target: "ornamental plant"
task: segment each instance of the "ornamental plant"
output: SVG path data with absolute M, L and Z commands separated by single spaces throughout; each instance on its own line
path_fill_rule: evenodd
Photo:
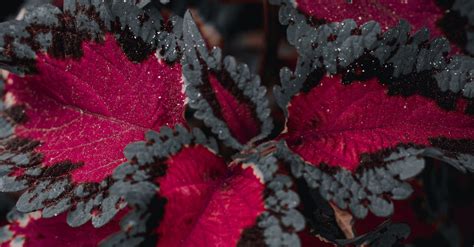
M 472 225 L 474 154 L 474 6 L 470 0 L 352 1 L 264 0 L 263 56 L 258 75 L 254 65 L 248 66 L 214 45 L 234 41 L 238 44 L 246 40 L 223 34 L 245 24 L 245 14 L 232 19 L 223 17 L 242 4 L 227 5 L 214 2 L 99 0 L 65 0 L 26 8 L 18 18 L 0 24 L 0 65 L 2 69 L 0 115 L 0 190 L 17 201 L 2 224 L 0 242 L 4 246 L 399 246 L 471 246 L 474 242 Z M 204 16 L 210 10 L 222 13 L 217 32 Z

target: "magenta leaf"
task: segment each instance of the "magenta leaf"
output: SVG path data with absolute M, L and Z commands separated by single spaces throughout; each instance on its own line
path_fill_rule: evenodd
M 149 239 L 152 235 L 157 235 L 158 245 L 164 246 L 185 245 L 206 246 L 211 243 L 226 246 L 234 246 L 240 238 L 244 228 L 254 225 L 259 215 L 265 210 L 263 198 L 264 185 L 254 173 L 254 169 L 238 164 L 228 164 L 205 146 L 216 148 L 215 141 L 206 138 L 200 129 L 195 129 L 190 133 L 182 127 L 178 126 L 174 131 L 167 128 L 162 129 L 159 134 L 154 132 L 147 133 L 147 141 L 130 144 L 127 148 L 130 152 L 129 161 L 116 169 L 114 176 L 117 181 L 112 188 L 113 193 L 123 196 L 136 209 L 122 221 L 123 232 L 116 235 L 108 241 L 106 245 L 113 246 L 133 243 Z M 157 207 L 151 207 L 157 200 L 156 195 L 163 206 Z M 156 229 L 146 229 L 146 225 L 156 225 Z M 131 224 L 135 226 L 131 230 L 127 229 Z M 148 174 L 145 178 L 139 174 Z
M 167 161 L 167 175 L 157 180 L 160 185 L 160 195 L 167 198 L 164 217 L 157 231 L 160 237 L 159 246 L 193 245 L 198 246 L 208 246 L 209 243 L 226 246 L 234 246 L 240 238 L 242 229 L 254 224 L 258 215 L 264 211 L 263 199 L 263 186 L 254 174 L 252 168 L 243 169 L 239 166 L 228 168 L 223 160 L 202 147 L 184 149 Z
M 463 109 L 448 112 L 439 108 L 435 101 L 419 96 L 412 96 L 407 98 L 402 96 L 387 96 L 385 87 L 375 79 L 364 82 L 353 81 L 350 85 L 342 84 L 340 76 L 324 77 L 317 86 L 308 93 L 294 97 L 289 108 L 288 132 L 284 137 L 290 148 L 300 155 L 307 161 L 313 164 L 325 164 L 342 167 L 351 170 L 357 169 L 364 158 L 364 154 L 370 154 L 386 149 L 395 148 L 400 145 L 407 145 L 428 147 L 433 145 L 437 146 L 440 138 L 444 139 L 460 141 L 459 145 L 468 145 L 469 141 L 474 139 L 474 118 L 463 113 Z
M 342 209 L 349 208 L 356 217 L 364 218 L 369 210 L 377 216 L 389 216 L 393 211 L 392 200 L 406 199 L 414 190 L 404 181 L 418 175 L 425 167 L 424 158 L 428 157 L 441 160 L 462 171 L 474 171 L 474 133 L 472 77 L 470 73 L 474 64 L 472 58 L 460 56 L 447 57 L 447 42 L 442 39 L 428 40 L 426 31 L 419 32 L 412 36 L 409 35 L 409 26 L 403 22 L 383 33 L 378 22 L 368 22 L 359 27 L 351 20 L 311 26 L 306 18 L 286 3 L 280 9 L 280 21 L 287 26 L 288 41 L 296 47 L 300 55 L 294 72 L 286 68 L 281 71 L 281 85 L 274 88 L 279 105 L 286 109 L 288 118 L 286 132 L 280 138 L 285 140 L 289 148 L 280 143 L 279 156 L 289 162 L 293 176 L 304 178 L 310 187 L 318 189 L 325 200 L 331 200 Z M 321 131 L 317 130 L 324 126 L 329 127 Z M 291 149 L 298 154 L 293 156 Z
M 28 121 L 24 124 L 17 126 L 15 130 L 16 137 L 33 139 L 43 143 L 35 151 L 43 154 L 43 164 L 47 166 L 66 160 L 85 163 L 80 169 L 76 169 L 72 175 L 75 182 L 100 182 L 119 164 L 125 160 L 122 153 L 126 143 L 140 139 L 147 129 L 157 129 L 163 125 L 172 126 L 182 121 L 183 115 L 184 96 L 180 93 L 181 87 L 180 70 L 179 66 L 170 66 L 161 62 L 153 56 L 139 64 L 129 62 L 112 36 L 107 36 L 103 44 L 83 43 L 84 56 L 78 61 L 58 60 L 39 54 L 36 67 L 39 71 L 37 75 L 29 75 L 23 78 L 12 75 L 6 89 L 11 94 L 16 105 L 25 105 L 24 110 Z M 74 140 L 66 140 L 56 139 L 59 135 L 75 136 Z M 110 60 L 115 64 L 122 63 L 126 70 L 111 65 Z M 89 140 L 90 136 L 94 136 L 96 140 Z M 100 77 L 100 83 L 96 80 Z M 88 153 L 95 155 L 84 155 Z
M 474 118 L 465 112 L 465 99 L 460 99 L 456 110 L 448 111 L 440 108 L 434 100 L 417 95 L 407 97 L 398 95 L 391 96 L 387 95 L 387 87 L 379 83 L 376 78 L 361 82 L 353 81 L 346 85 L 342 83 L 340 76 L 325 76 L 309 92 L 300 94 L 294 97 L 288 110 L 289 115 L 286 133 L 282 136 L 291 150 L 300 155 L 292 157 L 291 152 L 285 151 L 280 155 L 292 162 L 291 169 L 296 177 L 304 177 L 310 186 L 318 189 L 325 199 L 334 201 L 340 208 L 350 208 L 355 217 L 364 218 L 369 210 L 378 216 L 389 216 L 394 209 L 391 199 L 398 200 L 407 198 L 413 191 L 410 185 L 403 181 L 420 174 L 425 165 L 423 157 L 429 157 L 441 160 L 450 164 L 462 171 L 474 171 L 473 160 Z M 324 125 L 328 128 L 320 132 Z
M 23 76 L 10 74 L 6 82 L 5 104 L 1 112 L 2 136 L 0 149 L 2 171 L 0 185 L 1 191 L 18 191 L 27 189 L 18 200 L 17 206 L 20 211 L 27 212 L 43 209 L 42 216 L 48 218 L 71 209 L 67 218 L 69 225 L 79 226 L 91 219 L 94 226 L 98 227 L 108 222 L 124 204 L 121 199 L 107 192 L 112 183 L 111 176 L 114 169 L 126 160 L 123 150 L 128 143 L 141 139 L 146 131 L 184 122 L 184 95 L 181 91 L 183 86 L 180 65 L 168 63 L 154 55 L 157 46 L 165 43 L 175 51 L 159 49 L 168 61 L 176 59 L 176 49 L 172 44 L 177 38 L 170 33 L 160 32 L 159 37 L 152 37 L 161 27 L 159 14 L 153 9 L 139 9 L 129 2 L 82 4 L 75 1 L 65 1 L 64 12 L 52 6 L 41 7 L 27 15 L 24 21 L 4 24 L 10 25 L 1 38 L 4 67 L 17 71 L 35 72 Z
M 119 229 L 117 220 L 111 222 L 107 226 L 97 229 L 90 225 L 85 225 L 77 228 L 73 228 L 67 225 L 64 214 L 50 219 L 42 218 L 41 213 L 37 212 L 25 214 L 14 211 L 9 214 L 10 223 L 0 229 L 2 236 L 0 239 L 1 246 L 33 246 L 38 247 L 61 246 L 96 246 L 105 238 Z
M 451 147 L 458 150 L 457 154 L 452 154 L 448 148 L 439 147 L 437 151 L 426 152 L 425 156 L 434 156 L 449 162 L 462 170 L 464 165 L 471 169 L 469 162 L 472 157 L 472 118 L 468 114 L 473 111 L 471 71 L 474 65 L 473 58 L 458 56 L 448 58 L 442 51 L 445 46 L 442 39 L 436 39 L 430 43 L 421 32 L 410 38 L 408 25 L 404 22 L 380 35 L 379 24 L 374 22 L 358 27 L 353 22 L 333 23 L 315 28 L 307 24 L 306 18 L 290 7 L 282 5 L 282 22 L 289 25 L 288 30 L 289 41 L 302 53 L 308 53 L 313 56 L 301 56 L 294 73 L 284 68 L 281 73 L 282 86 L 275 89 L 279 103 L 285 110 L 291 101 L 290 111 L 294 109 L 294 113 L 289 112 L 288 127 L 289 146 L 313 164 L 323 163 L 335 166 L 340 166 L 353 170 L 360 164 L 362 153 L 372 153 L 403 144 L 427 146 L 436 146 L 448 137 Z M 455 139 L 466 144 L 470 148 L 464 149 L 454 148 Z M 317 128 L 326 124 L 329 128 L 317 133 Z M 302 91 L 309 91 L 309 93 L 300 95 L 291 100 L 293 96 Z M 342 77 L 324 76 L 325 71 Z M 420 107 L 431 114 L 425 115 L 419 113 Z M 391 125 L 384 130 L 378 128 L 383 121 L 385 126 Z M 418 44 L 425 44 L 429 49 L 423 48 L 419 50 Z M 366 83 L 352 83 L 359 80 L 370 80 Z M 453 111 L 449 113 L 438 107 L 435 102 L 443 108 Z M 308 132 L 296 130 L 303 126 Z M 335 36 L 334 40 L 321 38 Z M 341 82 L 353 84 L 344 87 Z M 318 145 L 310 140 L 317 140 L 322 146 Z M 431 127 L 426 128 L 425 123 L 429 123 Z M 378 85 L 378 81 L 388 86 Z M 433 124 L 441 120 L 445 120 L 439 124 Z M 336 126 L 345 125 L 341 129 Z M 346 155 L 338 155 L 339 151 Z
M 220 48 L 214 48 L 210 53 L 199 31 L 190 14 L 188 13 L 184 17 L 183 37 L 186 48 L 183 63 L 183 73 L 186 83 L 186 95 L 190 98 L 189 106 L 195 111 L 194 116 L 201 121 L 229 147 L 239 150 L 248 142 L 258 141 L 268 136 L 273 128 L 273 124 L 265 87 L 261 86 L 259 77 L 251 74 L 247 65 L 237 63 L 233 57 L 226 57 L 222 59 Z

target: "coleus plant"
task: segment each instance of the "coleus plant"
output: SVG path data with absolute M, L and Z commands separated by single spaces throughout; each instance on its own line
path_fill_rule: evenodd
M 280 7 L 279 21 L 287 28 L 287 40 L 298 52 L 295 68 L 281 68 L 279 81 L 270 89 L 249 67 L 206 43 L 190 12 L 183 17 L 175 16 L 148 1 L 125 1 L 65 0 L 62 8 L 46 5 L 29 10 L 23 19 L 2 23 L 0 27 L 0 64 L 3 69 L 0 127 L 0 191 L 19 192 L 19 198 L 0 234 L 1 245 L 53 246 L 67 244 L 73 246 L 133 246 L 137 245 L 182 246 L 289 246 L 360 245 L 387 246 L 398 245 L 423 226 L 434 230 L 433 224 L 421 224 L 412 219 L 401 222 L 384 221 L 362 234 L 356 235 L 354 221 L 361 222 L 372 216 L 401 219 L 397 214 L 414 215 L 407 206 L 396 208 L 394 201 L 420 197 L 419 175 L 425 167 L 450 165 L 462 172 L 474 172 L 474 60 L 468 54 L 472 51 L 470 2 L 439 3 L 428 0 L 424 13 L 418 13 L 418 7 L 389 1 L 367 4 L 342 2 L 324 4 L 307 1 L 270 1 Z M 430 38 L 430 34 L 443 35 L 443 9 L 452 8 L 465 22 L 465 29 L 457 30 L 468 38 L 454 46 L 444 37 Z M 432 20 L 419 17 L 426 14 L 438 16 Z M 389 11 L 390 15 L 380 14 L 381 9 Z

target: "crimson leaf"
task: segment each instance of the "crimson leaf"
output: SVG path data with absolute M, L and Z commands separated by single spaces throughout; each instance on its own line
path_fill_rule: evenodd
M 284 136 L 290 148 L 300 155 L 307 161 L 313 164 L 327 164 L 353 170 L 357 169 L 360 163 L 364 163 L 364 154 L 370 154 L 386 149 L 394 148 L 402 144 L 427 147 L 438 145 L 440 139 L 455 146 L 453 140 L 459 140 L 460 145 L 469 145 L 469 140 L 474 140 L 474 117 L 463 114 L 463 109 L 448 112 L 439 108 L 435 102 L 420 96 L 413 96 L 406 98 L 402 96 L 387 96 L 385 87 L 375 79 L 364 82 L 353 81 L 350 85 L 342 84 L 340 76 L 324 77 L 317 86 L 308 93 L 299 95 L 294 97 L 289 108 L 288 131 Z
M 43 217 L 51 217 L 72 208 L 68 216 L 68 223 L 73 226 L 81 225 L 91 219 L 94 226 L 98 227 L 108 222 L 123 205 L 118 197 L 110 195 L 107 191 L 112 182 L 110 176 L 114 168 L 126 160 L 122 152 L 127 143 L 139 140 L 148 129 L 157 129 L 163 125 L 173 125 L 183 122 L 184 96 L 181 92 L 182 84 L 180 66 L 166 63 L 153 54 L 162 41 L 172 48 L 173 33 L 155 35 L 161 27 L 159 14 L 153 9 L 139 9 L 129 2 L 103 2 L 91 4 L 74 1 L 65 1 L 63 11 L 48 5 L 38 8 L 25 17 L 24 21 L 3 24 L 1 39 L 1 54 L 5 68 L 15 71 L 35 72 L 24 76 L 11 74 L 7 80 L 5 99 L 6 105 L 1 114 L 2 132 L 0 149 L 2 173 L 0 186 L 2 191 L 19 191 L 27 188 L 26 192 L 22 194 L 17 204 L 19 210 L 27 212 L 43 209 Z M 176 51 L 161 50 L 169 61 L 176 57 Z
M 432 116 L 418 116 L 415 122 L 399 111 L 399 109 L 416 110 L 408 105 L 409 101 L 413 104 L 420 99 L 420 104 L 429 104 L 430 100 L 423 101 L 418 95 L 436 100 L 440 106 L 459 113 L 448 113 L 432 104 L 430 115 L 437 111 L 440 117 L 454 118 L 461 117 L 460 126 L 450 126 L 459 130 L 456 135 L 449 138 L 450 132 L 440 133 L 428 133 L 423 137 L 419 136 L 423 141 L 404 136 L 405 140 L 399 138 L 401 142 L 424 145 L 429 140 L 432 145 L 437 146 L 441 143 L 448 143 L 451 148 L 444 146 L 444 155 L 438 151 L 425 153 L 426 156 L 436 156 L 462 169 L 459 164 L 469 165 L 472 133 L 470 125 L 472 118 L 460 112 L 464 111 L 469 115 L 474 105 L 472 99 L 472 80 L 471 71 L 474 65 L 472 58 L 457 56 L 449 59 L 442 51 L 445 41 L 439 39 L 428 42 L 426 33 L 420 32 L 410 37 L 409 28 L 404 22 L 380 35 L 380 25 L 375 22 L 369 22 L 358 28 L 352 20 L 315 27 L 308 25 L 305 17 L 289 6 L 283 5 L 281 11 L 281 22 L 288 25 L 288 36 L 290 43 L 294 44 L 301 54 L 294 73 L 284 68 L 281 73 L 282 86 L 276 88 L 275 92 L 281 106 L 285 108 L 293 96 L 301 91 L 312 90 L 305 96 L 297 96 L 294 103 L 306 97 L 312 101 L 316 90 L 338 85 L 342 85 L 324 77 L 324 73 L 341 74 L 343 83 L 350 83 L 356 80 L 372 80 L 366 86 L 369 93 L 360 88 L 363 95 L 374 94 L 372 85 L 376 85 L 373 80 L 378 80 L 389 87 L 385 89 L 379 88 L 380 92 L 388 90 L 389 95 L 402 95 L 411 98 L 385 97 L 399 106 L 396 110 L 399 116 L 411 122 L 402 124 L 420 124 L 417 121 L 430 121 Z M 388 109 L 381 109 L 377 114 L 362 110 L 381 106 L 381 97 L 369 97 L 358 101 L 360 116 L 350 115 L 351 111 L 347 111 L 348 117 L 334 112 L 343 101 L 336 101 L 329 103 L 331 96 L 321 101 L 321 108 L 308 109 L 315 118 L 313 123 L 317 125 L 331 122 L 330 116 L 346 118 L 344 123 L 351 131 L 354 123 L 360 127 L 382 122 L 391 116 L 385 116 Z M 292 121 L 290 115 L 289 124 L 289 131 L 297 134 L 293 136 L 291 147 L 299 142 L 296 128 L 303 125 L 307 127 L 311 125 L 311 119 L 303 123 L 297 117 Z M 450 153 L 455 148 L 453 140 L 444 142 L 445 138 L 458 140 L 468 144 L 466 149 L 458 149 L 459 154 Z M 331 148 L 344 149 L 348 144 L 347 142 L 335 142 Z M 360 154 L 351 149 L 349 145 L 347 150 L 357 159 Z M 378 143 L 382 146 L 393 148 L 395 143 Z M 342 93 L 350 87 L 359 87 L 352 85 L 335 90 Z M 405 132 L 396 122 L 393 130 Z M 297 114 L 308 116 L 301 108 Z M 344 167 L 352 167 L 348 164 L 359 163 L 348 161 Z M 384 138 L 371 141 L 386 141 L 384 132 Z M 439 128 L 450 128 L 447 124 Z M 328 138 L 320 138 L 324 143 Z M 310 154 L 318 160 L 318 155 Z M 321 81 L 328 82 L 318 86 Z M 355 141 L 359 147 L 364 147 Z M 338 98 L 335 94 L 331 98 Z M 363 119 L 366 113 L 368 118 Z M 419 48 L 422 43 L 424 48 Z M 316 163 L 321 161 L 311 160 Z M 466 130 L 463 134 L 463 126 Z M 331 146 L 330 141 L 326 145 Z M 467 102 L 467 107 L 463 106 Z
M 252 169 L 243 169 L 239 167 L 228 168 L 223 160 L 203 148 L 197 147 L 182 150 L 167 162 L 167 173 L 165 177 L 158 179 L 160 186 L 160 195 L 168 199 L 165 208 L 165 214 L 158 230 L 161 246 L 174 246 L 180 244 L 184 245 L 207 246 L 211 244 L 233 246 L 240 237 L 242 229 L 254 224 L 256 218 L 264 209 L 262 198 L 263 185 L 253 174 Z
M 280 21 L 288 26 L 288 41 L 296 47 L 300 55 L 294 73 L 286 68 L 281 71 L 281 85 L 275 88 L 276 99 L 285 110 L 289 104 L 287 131 L 281 138 L 286 140 L 289 146 L 311 164 L 305 163 L 299 156 L 291 154 L 284 145 L 280 145 L 280 156 L 289 162 L 293 174 L 298 177 L 303 176 L 311 187 L 318 188 L 325 199 L 335 201 L 340 208 L 350 208 L 356 217 L 365 218 L 369 208 L 375 215 L 386 216 L 392 213 L 394 207 L 389 199 L 404 199 L 412 193 L 411 187 L 402 181 L 417 175 L 424 167 L 423 157 L 433 157 L 449 163 L 462 171 L 473 170 L 473 140 L 472 96 L 472 80 L 471 71 L 474 64 L 471 58 L 461 56 L 450 58 L 443 53 L 447 42 L 437 38 L 430 42 L 423 31 L 410 37 L 408 24 L 403 22 L 382 34 L 379 23 L 368 22 L 358 28 L 353 20 L 313 26 L 308 23 L 307 18 L 287 4 L 283 4 L 280 11 Z M 366 131 L 375 125 L 384 121 L 393 126 L 385 131 Z M 341 156 L 342 160 L 336 161 L 338 150 L 346 154 Z M 321 132 L 316 131 L 326 123 L 328 128 Z M 423 130 L 415 135 L 411 126 Z M 359 167 L 353 174 L 339 166 L 354 170 Z M 304 125 L 307 132 L 297 130 Z M 366 132 L 360 136 L 349 133 Z M 431 122 L 428 127 L 424 126 L 425 121 Z M 356 151 L 367 148 L 363 153 Z M 432 122 L 440 122 L 435 127 Z M 374 148 L 371 152 L 369 146 Z
M 229 147 L 239 150 L 248 142 L 260 140 L 268 136 L 273 129 L 266 89 L 261 85 L 259 77 L 251 74 L 247 65 L 237 63 L 233 57 L 222 58 L 221 49 L 215 48 L 209 52 L 200 33 L 189 12 L 184 17 L 183 37 L 185 45 L 183 64 L 183 73 L 186 83 L 186 95 L 190 98 L 189 106 L 196 111 L 194 116 L 201 121 Z
M 247 168 L 238 164 L 229 165 L 205 146 L 216 147 L 215 142 L 207 139 L 199 129 L 195 129 L 190 133 L 179 125 L 175 131 L 164 127 L 159 133 L 153 132 L 147 133 L 147 141 L 130 144 L 127 148 L 129 161 L 115 170 L 114 177 L 117 181 L 112 188 L 113 193 L 124 196 L 135 209 L 132 213 L 123 220 L 122 227 L 123 232 L 116 235 L 107 242 L 106 246 L 114 246 L 142 242 L 149 239 L 154 235 L 158 235 L 158 245 L 166 246 L 175 245 L 185 245 L 206 246 L 211 243 L 226 246 L 232 246 L 236 244 L 244 228 L 248 227 L 254 224 L 258 216 L 264 211 L 263 192 L 264 186 L 251 168 Z M 160 209 L 151 207 L 155 196 L 163 198 L 164 208 Z M 157 220 L 151 221 L 153 214 L 159 214 Z M 156 228 L 147 229 L 150 225 Z
M 353 157 L 337 162 L 347 168 L 354 168 L 359 162 L 361 152 L 351 146 L 366 149 L 363 153 L 377 151 L 369 148 L 370 145 L 378 141 L 379 149 L 394 148 L 398 143 L 428 146 L 438 146 L 438 151 L 426 151 L 424 155 L 437 157 L 449 162 L 462 170 L 462 165 L 468 165 L 467 169 L 473 169 L 469 165 L 472 158 L 472 117 L 463 114 L 462 110 L 469 114 L 474 106 L 472 100 L 472 80 L 471 71 L 474 65 L 474 59 L 458 56 L 450 59 L 438 49 L 445 47 L 441 38 L 430 43 L 424 33 L 420 32 L 411 37 L 406 23 L 402 23 L 380 35 L 380 25 L 375 22 L 369 22 L 358 28 L 352 20 L 313 27 L 307 24 L 305 17 L 289 6 L 283 5 L 281 9 L 281 21 L 288 26 L 288 36 L 290 43 L 294 44 L 301 54 L 294 73 L 284 68 L 281 73 L 282 86 L 275 90 L 281 106 L 285 108 L 289 102 L 304 108 L 292 107 L 301 118 L 290 113 L 288 124 L 289 130 L 289 146 L 294 149 L 300 145 L 301 132 L 296 129 L 303 126 L 311 133 L 316 134 L 314 127 L 322 127 L 326 123 L 330 131 L 310 139 L 316 140 L 332 150 L 323 149 L 302 154 L 306 160 L 317 164 L 322 162 L 331 164 L 336 160 L 329 160 L 328 156 L 334 157 L 331 151 L 340 150 Z M 354 136 L 347 136 L 352 130 L 361 129 L 365 130 L 384 121 L 393 124 L 392 133 L 367 133 L 375 139 L 366 139 L 367 135 L 359 136 L 366 141 L 364 145 Z M 424 135 L 415 134 L 409 125 L 421 126 L 428 121 L 432 127 L 435 114 L 439 119 L 462 119 L 457 126 L 446 123 L 432 128 L 423 129 Z M 425 105 L 429 115 L 417 114 L 416 109 Z M 439 105 L 455 112 L 446 112 L 424 97 L 436 100 Z M 341 79 L 324 77 L 325 72 L 342 75 Z M 307 102 L 314 100 L 320 106 L 308 108 Z M 292 102 L 291 98 L 302 90 L 306 91 L 311 90 L 308 94 L 296 96 Z M 344 100 L 330 100 L 339 99 L 339 95 L 330 96 L 331 92 L 342 94 Z M 333 140 L 326 135 L 342 138 L 343 142 Z M 354 80 L 370 80 L 362 84 L 354 84 Z M 456 142 L 464 142 L 467 148 L 459 148 Z M 389 87 L 376 86 L 378 80 Z M 322 158 L 317 152 L 326 152 L 326 158 Z M 392 110 L 386 114 L 389 109 L 382 104 L 390 104 Z M 390 95 L 402 95 L 405 97 L 384 95 L 386 89 Z M 344 91 L 355 89 L 344 96 Z M 320 89 L 325 92 L 320 95 L 316 92 Z M 352 84 L 344 87 L 340 82 Z M 357 97 L 350 99 L 353 92 Z M 419 49 L 422 43 L 427 47 Z M 400 137 L 396 130 L 404 134 Z M 448 144 L 440 148 L 440 143 Z M 304 141 L 310 140 L 303 135 Z M 356 110 L 358 114 L 354 114 L 351 110 Z M 337 128 L 341 124 L 346 127 Z M 332 126 L 337 119 L 337 125 Z M 341 104 L 347 106 L 339 108 Z M 306 150 L 312 149 L 306 146 Z

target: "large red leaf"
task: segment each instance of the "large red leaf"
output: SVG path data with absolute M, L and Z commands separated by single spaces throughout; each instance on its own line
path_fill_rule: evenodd
M 49 219 L 41 218 L 41 212 L 35 212 L 16 217 L 9 225 L 3 227 L 2 231 L 9 239 L 1 243 L 1 247 L 14 246 L 27 246 L 43 247 L 60 246 L 83 247 L 88 247 L 97 246 L 103 239 L 117 231 L 119 228 L 118 219 L 114 220 L 106 226 L 98 229 L 89 224 L 77 228 L 73 228 L 67 225 L 65 214 Z
M 424 27 L 428 27 L 434 36 L 439 36 L 443 33 L 436 23 L 443 16 L 444 12 L 433 0 L 419 0 L 413 1 L 391 0 L 356 0 L 352 1 L 342 0 L 331 1 L 297 0 L 296 3 L 299 9 L 307 14 L 319 19 L 323 19 L 330 22 L 338 22 L 347 19 L 354 19 L 358 24 L 362 24 L 368 21 L 374 20 L 380 23 L 382 28 L 387 29 L 396 25 L 400 19 L 405 19 L 413 26 L 412 30 L 416 31 Z
M 400 144 L 412 144 L 430 147 L 432 138 L 465 139 L 474 139 L 474 117 L 464 114 L 461 104 L 456 111 L 449 112 L 441 109 L 435 101 L 418 95 L 408 97 L 398 96 L 388 96 L 386 87 L 380 84 L 377 79 L 372 79 L 365 82 L 353 82 L 349 85 L 342 84 L 339 76 L 324 77 L 319 85 L 306 94 L 301 94 L 293 98 L 289 106 L 288 133 L 284 135 L 290 148 L 300 155 L 307 161 L 315 165 L 323 163 L 352 170 L 356 169 L 359 165 L 362 154 L 369 154 L 395 147 Z
M 38 74 L 23 77 L 11 76 L 6 91 L 12 95 L 15 104 L 25 106 L 27 122 L 16 127 L 15 132 L 18 137 L 40 141 L 40 145 L 35 151 L 43 154 L 43 165 L 50 166 L 67 161 L 83 165 L 72 173 L 73 181 L 77 183 L 84 182 L 100 182 L 111 173 L 116 166 L 125 161 L 123 150 L 128 143 L 141 139 L 146 130 L 159 128 L 164 125 L 172 126 L 183 121 L 184 96 L 181 92 L 182 85 L 180 67 L 169 65 L 152 56 L 141 63 L 134 63 L 128 60 L 113 37 L 108 35 L 103 43 L 85 42 L 82 46 L 84 54 L 80 59 L 56 59 L 44 54 L 38 54 L 37 66 Z
M 235 246 L 245 228 L 254 225 L 258 217 L 264 210 L 263 194 L 264 186 L 254 174 L 252 168 L 243 169 L 239 166 L 229 168 L 223 160 L 201 146 L 184 149 L 167 161 L 167 171 L 165 176 L 158 179 L 160 186 L 160 195 L 167 199 L 164 217 L 158 230 L 159 238 L 158 246 Z
M 110 190 L 112 194 L 123 195 L 129 204 L 134 210 L 121 222 L 122 230 L 107 241 L 109 245 L 127 245 L 140 242 L 158 240 L 158 246 L 229 246 L 264 243 L 278 243 L 299 244 L 296 233 L 304 228 L 304 219 L 295 208 L 299 205 L 298 195 L 291 190 L 293 184 L 290 178 L 277 173 L 279 163 L 272 147 L 264 147 L 266 155 L 261 156 L 255 153 L 241 155 L 230 163 L 212 152 L 218 148 L 214 138 L 206 138 L 200 129 L 194 129 L 190 132 L 179 125 L 175 130 L 164 128 L 157 132 L 147 132 L 145 141 L 133 143 L 127 146 L 126 150 L 128 161 L 116 169 L 113 176 L 116 181 Z M 265 236 L 260 234 L 265 231 Z

